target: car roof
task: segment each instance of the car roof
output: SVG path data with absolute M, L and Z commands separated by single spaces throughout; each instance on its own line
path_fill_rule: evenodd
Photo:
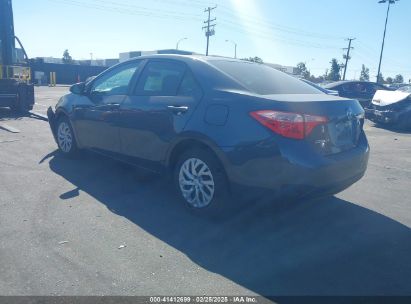
M 177 60 L 185 62 L 189 62 L 198 61 L 208 62 L 218 60 L 242 62 L 243 63 L 257 64 L 259 63 L 255 63 L 246 61 L 239 59 L 235 59 L 230 57 L 216 56 L 213 55 L 209 56 L 194 54 L 196 55 L 191 55 L 171 54 L 155 54 L 151 55 L 145 55 L 129 59 L 125 62 L 135 61 L 133 60 L 155 59 L 164 59 Z

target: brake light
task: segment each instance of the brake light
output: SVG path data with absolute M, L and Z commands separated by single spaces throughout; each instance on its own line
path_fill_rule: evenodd
M 324 124 L 328 122 L 328 119 L 325 117 L 313 115 L 296 113 L 275 111 L 269 110 L 263 110 L 259 111 L 251 112 L 250 115 L 262 124 L 276 133 L 285 137 L 296 139 L 303 139 L 309 135 L 313 130 L 316 126 Z

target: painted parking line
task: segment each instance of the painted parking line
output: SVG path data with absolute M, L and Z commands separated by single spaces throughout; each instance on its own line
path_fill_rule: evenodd
M 32 111 L 28 113 L 31 115 L 29 116 L 36 118 L 46 121 L 48 121 L 48 119 L 47 115 L 36 111 Z
M 18 129 L 3 123 L 1 124 L 0 125 L 0 129 L 2 129 L 9 132 L 14 133 L 20 133 L 20 130 Z
M 1 141 L 0 139 L 0 144 L 5 143 L 10 143 L 20 141 L 19 139 L 13 139 L 11 140 L 3 140 Z

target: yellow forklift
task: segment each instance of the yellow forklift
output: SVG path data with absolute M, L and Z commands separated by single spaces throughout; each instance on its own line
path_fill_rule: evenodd
M 16 112 L 23 113 L 33 109 L 34 101 L 34 87 L 31 81 L 31 72 L 29 59 L 19 39 L 14 34 L 13 12 L 11 0 L 0 0 L 0 107 L 9 107 Z M 19 48 L 16 48 L 16 41 L 19 46 Z

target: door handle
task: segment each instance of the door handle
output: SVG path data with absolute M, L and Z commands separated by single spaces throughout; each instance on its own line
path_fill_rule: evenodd
M 167 106 L 168 109 L 174 113 L 178 115 L 180 115 L 188 111 L 189 107 L 187 106 L 174 106 L 171 105 Z

